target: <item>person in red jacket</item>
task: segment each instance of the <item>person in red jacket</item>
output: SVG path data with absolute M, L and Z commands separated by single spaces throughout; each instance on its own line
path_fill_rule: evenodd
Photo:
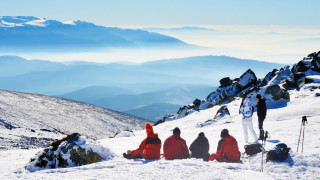
M 221 139 L 218 144 L 217 152 L 216 153 L 211 155 L 209 159 L 209 161 L 214 161 L 215 159 L 220 162 L 239 162 L 240 158 L 240 154 L 238 146 L 238 144 L 235 138 L 229 135 L 229 133 L 227 129 L 223 129 L 221 133 Z
M 165 142 L 164 143 L 163 149 L 164 153 L 164 156 L 166 160 L 182 159 L 189 158 L 189 151 L 185 140 L 180 137 L 181 132 L 179 128 L 177 126 L 173 131 L 173 135 L 167 138 Z
M 127 153 L 128 154 L 124 153 L 123 156 L 128 159 L 141 159 L 143 158 L 152 160 L 153 159 L 160 159 L 161 141 L 158 137 L 158 134 L 153 133 L 153 129 L 150 123 L 146 123 L 145 126 L 146 128 L 147 138 L 144 139 L 141 143 L 138 149 L 132 151 L 128 150 Z

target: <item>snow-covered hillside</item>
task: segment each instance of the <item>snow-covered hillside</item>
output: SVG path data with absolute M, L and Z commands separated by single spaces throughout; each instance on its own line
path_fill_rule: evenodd
M 314 73 L 310 74 L 310 68 L 314 69 L 314 66 L 310 67 L 307 71 L 304 71 L 304 83 L 299 83 L 299 88 L 289 88 L 285 91 L 290 97 L 290 101 L 282 98 L 267 104 L 268 108 L 267 117 L 264 124 L 264 129 L 268 131 L 271 136 L 266 143 L 266 150 L 270 150 L 278 143 L 285 143 L 291 148 L 290 157 L 284 162 L 266 162 L 264 157 L 264 172 L 260 172 L 261 162 L 261 153 L 254 155 L 248 159 L 242 159 L 243 162 L 235 163 L 206 162 L 198 159 L 190 159 L 167 161 L 163 159 L 151 161 L 149 160 L 127 160 L 122 157 L 122 153 L 137 148 L 146 136 L 145 130 L 136 131 L 127 135 L 121 135 L 114 138 L 99 139 L 100 144 L 109 149 L 116 156 L 112 159 L 89 165 L 68 168 L 52 169 L 30 172 L 24 168 L 26 165 L 35 154 L 42 149 L 32 150 L 14 150 L 0 151 L 0 179 L 16 179 L 20 178 L 27 179 L 106 179 L 319 179 L 320 167 L 320 148 L 319 144 L 320 140 L 319 132 L 320 122 L 320 89 L 319 74 Z M 154 127 L 154 131 L 158 134 L 163 143 L 166 138 L 170 135 L 175 127 L 179 127 L 182 131 L 181 136 L 186 140 L 188 147 L 198 135 L 199 132 L 204 132 L 210 143 L 210 153 L 214 153 L 217 148 L 221 130 L 227 128 L 232 136 L 236 138 L 238 142 L 240 150 L 243 154 L 245 144 L 242 129 L 242 118 L 239 112 L 239 107 L 242 101 L 242 97 L 234 97 L 233 101 L 215 105 L 215 106 L 191 113 L 187 116 L 160 124 Z M 297 152 L 297 148 L 302 116 L 307 116 L 308 120 L 305 130 L 304 151 Z M 231 114 L 215 119 L 217 112 L 222 106 L 226 106 Z M 253 120 L 254 127 L 257 132 L 258 126 L 256 113 L 254 113 Z M 287 73 L 280 73 L 283 78 L 279 78 L 280 80 L 290 80 L 290 76 L 285 76 Z M 286 72 L 286 68 L 279 71 Z
M 68 179 L 72 178 L 99 179 L 140 179 L 144 178 L 151 179 L 319 179 L 320 167 L 320 137 L 318 135 L 320 124 L 320 97 L 315 97 L 316 93 L 320 93 L 320 88 L 313 91 L 308 90 L 294 91 L 290 90 L 291 100 L 286 107 L 269 109 L 265 123 L 265 129 L 270 132 L 271 137 L 266 144 L 266 149 L 270 150 L 279 142 L 285 143 L 292 149 L 290 159 L 283 163 L 275 162 L 269 162 L 264 164 L 264 172 L 259 172 L 261 164 L 261 154 L 255 155 L 242 163 L 229 163 L 207 162 L 197 159 L 187 159 L 183 160 L 167 161 L 163 159 L 154 161 L 138 160 L 129 160 L 122 158 L 122 153 L 129 149 L 135 149 L 145 137 L 145 131 L 138 131 L 134 132 L 135 136 L 131 137 L 112 138 L 100 140 L 100 143 L 111 150 L 117 156 L 111 160 L 79 167 L 55 169 L 37 171 L 31 173 L 23 168 L 29 161 L 40 150 L 18 150 L 0 151 L 0 175 L 1 179 L 15 179 L 19 178 L 32 179 Z M 241 121 L 241 115 L 237 114 L 242 99 L 238 98 L 227 106 L 231 115 L 219 120 L 208 123 L 204 126 L 198 125 L 214 118 L 219 106 L 195 113 L 181 119 L 163 123 L 153 128 L 158 133 L 163 143 L 177 125 L 182 131 L 181 136 L 186 139 L 188 147 L 197 136 L 199 132 L 204 132 L 210 143 L 210 153 L 215 152 L 217 147 L 221 130 L 225 128 L 229 129 L 230 134 L 238 140 L 240 151 L 244 152 L 243 148 L 244 144 Z M 304 153 L 296 152 L 297 145 L 302 116 L 307 115 L 308 121 L 305 132 Z M 258 129 L 256 114 L 253 119 L 255 129 Z
M 0 147 L 11 148 L 25 148 L 46 146 L 53 139 L 60 138 L 66 134 L 68 134 L 76 132 L 92 138 L 104 138 L 112 136 L 122 130 L 132 130 L 139 129 L 144 126 L 145 121 L 136 117 L 87 104 L 77 102 L 63 99 L 40 95 L 35 94 L 31 94 L 0 90 Z

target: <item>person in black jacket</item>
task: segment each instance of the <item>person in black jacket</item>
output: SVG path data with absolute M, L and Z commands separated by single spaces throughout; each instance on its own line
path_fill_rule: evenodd
M 199 133 L 198 137 L 194 140 L 189 149 L 191 152 L 191 157 L 196 158 L 202 159 L 206 161 L 207 161 L 210 155 L 209 152 L 209 144 L 208 140 L 205 136 L 203 132 L 202 132 L 200 133 Z
M 257 103 L 258 101 L 257 108 L 257 112 L 259 125 L 260 133 L 259 140 L 262 140 L 263 138 L 264 132 L 263 127 L 263 123 L 266 117 L 267 111 L 267 109 L 266 104 L 264 98 L 263 100 L 260 94 L 257 94 L 256 97 Z

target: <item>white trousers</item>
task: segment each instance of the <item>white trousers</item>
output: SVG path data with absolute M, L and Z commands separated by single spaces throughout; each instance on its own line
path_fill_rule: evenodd
M 244 119 L 243 118 L 242 122 L 244 137 L 246 143 L 248 143 L 248 127 L 254 139 L 254 142 L 258 142 L 258 138 L 253 128 L 252 117 Z

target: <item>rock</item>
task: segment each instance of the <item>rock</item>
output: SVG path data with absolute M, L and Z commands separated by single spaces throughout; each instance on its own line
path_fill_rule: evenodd
M 320 93 L 316 93 L 315 96 L 316 97 L 320 97 Z
M 294 89 L 298 87 L 297 83 L 294 81 L 286 80 L 284 84 L 281 86 L 287 90 L 289 90 Z
M 227 107 L 226 106 L 222 106 L 217 112 L 214 118 L 214 119 L 218 119 L 222 118 L 227 115 L 230 115 L 230 113 Z
M 289 100 L 290 102 L 290 96 L 289 91 L 288 93 L 287 91 L 283 93 L 283 99 Z
M 281 99 L 282 97 L 282 91 L 280 87 L 278 86 L 280 85 L 271 85 L 273 86 L 269 86 L 266 91 L 265 94 L 269 94 L 272 95 L 272 99 L 276 101 Z
M 166 122 L 164 120 L 161 120 L 157 121 L 157 122 L 152 125 L 155 126 L 156 126 L 160 124 Z
M 196 106 L 200 106 L 201 102 L 201 100 L 197 99 L 196 98 L 193 102 L 194 105 Z
M 110 150 L 100 145 L 96 142 L 92 140 L 89 140 L 77 133 L 72 133 L 74 134 L 69 135 L 62 139 L 53 142 L 46 148 L 41 152 L 38 153 L 35 158 L 32 158 L 30 162 L 27 164 L 26 169 L 32 172 L 43 169 L 58 168 L 63 168 L 68 167 L 79 166 L 99 162 L 104 159 L 105 160 L 112 158 L 114 154 L 110 152 Z
M 239 82 L 238 81 L 237 85 L 240 90 L 242 90 L 252 85 L 253 84 L 257 81 L 257 78 L 254 72 L 250 69 L 248 70 L 242 75 L 241 76 Z
M 229 77 L 224 77 L 226 78 L 222 78 L 220 81 L 220 83 L 221 87 L 225 87 L 231 85 L 232 82 Z
M 301 61 L 296 65 L 295 70 L 295 72 L 304 72 L 309 70 L 310 68 L 311 67 L 307 64 L 306 64 L 302 61 Z
M 294 81 L 298 84 L 299 81 L 304 77 L 305 77 L 305 74 L 301 73 L 296 73 L 292 76 L 294 77 Z
M 267 85 L 270 80 L 275 77 L 278 71 L 279 70 L 275 69 L 273 71 L 268 73 L 264 78 L 262 81 L 261 86 L 263 86 Z
M 311 62 L 312 66 L 312 70 L 318 72 L 320 72 L 320 59 L 319 55 L 314 55 L 314 56 Z

